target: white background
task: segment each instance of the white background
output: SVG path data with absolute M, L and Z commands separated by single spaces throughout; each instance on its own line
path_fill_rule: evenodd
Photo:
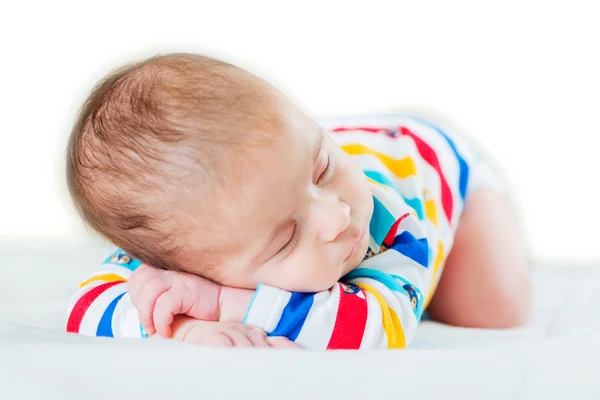
M 0 1 L 0 241 L 85 241 L 90 237 L 73 210 L 64 183 L 64 148 L 75 114 L 94 83 L 115 66 L 159 52 L 193 51 L 221 57 L 247 68 L 275 84 L 313 115 L 386 111 L 409 108 L 428 109 L 451 118 L 482 142 L 502 165 L 519 197 L 531 251 L 536 258 L 577 263 L 600 260 L 598 188 L 600 119 L 600 11 L 595 2 L 471 1 L 369 1 L 361 2 L 165 1 L 158 6 L 150 2 L 106 1 L 68 3 L 52 2 Z

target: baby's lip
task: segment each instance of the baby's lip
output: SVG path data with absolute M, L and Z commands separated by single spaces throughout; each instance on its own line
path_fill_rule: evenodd
M 348 261 L 354 254 L 356 251 L 363 238 L 366 233 L 366 229 L 363 229 L 359 237 L 355 243 L 354 244 L 346 258 L 345 257 L 344 262 Z

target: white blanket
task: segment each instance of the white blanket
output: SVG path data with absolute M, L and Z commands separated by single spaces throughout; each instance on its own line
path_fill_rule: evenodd
M 2 273 L 0 284 L 0 399 L 138 399 L 188 398 L 192 399 L 251 398 L 303 399 L 320 398 L 368 399 L 373 398 L 408 399 L 599 399 L 600 393 L 600 268 L 535 267 L 535 312 L 525 328 L 508 331 L 485 331 L 454 328 L 431 322 L 422 323 L 411 349 L 403 351 L 338 352 L 312 352 L 292 350 L 218 349 L 185 345 L 168 341 L 96 339 L 63 333 L 65 304 L 79 281 L 95 268 L 110 250 L 98 244 L 75 246 L 41 245 L 0 245 L 0 266 Z

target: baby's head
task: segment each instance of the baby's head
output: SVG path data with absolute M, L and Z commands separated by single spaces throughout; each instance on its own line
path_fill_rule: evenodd
M 310 119 L 273 87 L 245 70 L 208 57 L 188 54 L 174 54 L 153 58 L 119 69 L 98 84 L 83 106 L 68 143 L 67 172 L 69 189 L 76 206 L 87 223 L 112 242 L 143 262 L 160 268 L 184 271 L 200 275 L 226 285 L 253 289 L 260 283 L 294 291 L 319 291 L 330 287 L 342 276 L 358 265 L 367 250 L 369 222 L 373 208 L 371 193 L 365 176 L 357 165 Z

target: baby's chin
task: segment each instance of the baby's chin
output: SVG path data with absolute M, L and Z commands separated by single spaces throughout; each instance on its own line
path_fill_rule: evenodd
M 317 282 L 304 286 L 305 285 L 299 286 L 294 286 L 283 290 L 293 292 L 316 293 L 328 290 L 335 286 L 338 282 L 338 279 L 334 279 L 326 281 Z
M 291 283 L 287 285 L 283 285 L 279 286 L 275 285 L 274 286 L 284 290 L 292 292 L 315 293 L 329 290 L 337 284 L 339 280 L 345 273 L 341 273 L 336 273 L 327 274 L 330 276 L 314 276 L 310 279 L 307 279 L 302 282 L 297 282 Z

